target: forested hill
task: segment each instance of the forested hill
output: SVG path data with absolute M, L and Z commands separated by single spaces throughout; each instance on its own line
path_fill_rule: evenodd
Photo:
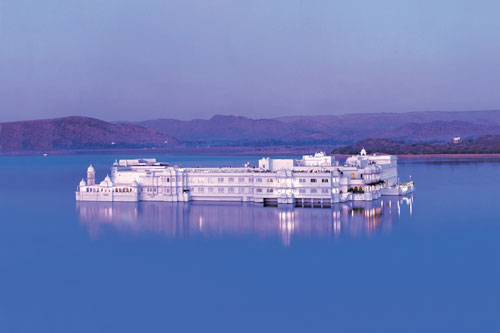
M 370 153 L 384 153 L 393 155 L 424 154 L 500 154 L 500 135 L 490 135 L 472 139 L 468 139 L 458 143 L 446 142 L 406 142 L 402 140 L 378 139 L 369 139 L 360 141 L 352 145 L 336 148 L 331 152 L 335 154 L 357 154 L 360 150 L 364 148 Z

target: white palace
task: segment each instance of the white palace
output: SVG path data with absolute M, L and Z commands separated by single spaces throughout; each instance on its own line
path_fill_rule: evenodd
M 260 159 L 258 168 L 247 164 L 243 167 L 195 168 L 189 167 L 185 168 L 156 161 L 156 159 L 139 159 L 115 161 L 108 176 L 100 183 L 95 183 L 95 171 L 91 164 L 87 170 L 87 181 L 82 179 L 76 191 L 76 201 L 165 201 L 169 202 L 186 201 L 233 201 L 262 203 L 266 205 L 289 204 L 310 207 L 331 207 L 332 203 L 375 200 L 384 195 L 405 195 L 414 191 L 413 183 L 398 184 L 397 157 L 386 155 L 367 155 L 364 148 L 360 154 L 349 157 L 343 166 L 336 162 L 334 157 L 321 153 L 306 155 L 300 160 L 267 158 Z

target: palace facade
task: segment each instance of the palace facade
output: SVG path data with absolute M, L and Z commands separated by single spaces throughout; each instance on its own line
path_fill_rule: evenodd
M 150 159 L 119 160 L 114 163 L 111 169 L 111 175 L 107 175 L 103 181 L 96 183 L 95 171 L 91 164 L 87 170 L 87 180 L 82 179 L 76 191 L 76 200 L 83 201 L 233 201 L 262 203 L 266 205 L 289 204 L 314 207 L 329 207 L 334 203 L 350 201 L 366 201 L 378 199 L 383 195 L 403 195 L 413 192 L 413 183 L 398 184 L 397 157 L 386 155 L 367 155 L 363 149 L 360 154 L 348 157 L 344 165 L 339 165 L 335 158 L 324 153 L 303 156 L 302 159 L 286 159 L 260 158 L 258 167 L 247 165 L 242 167 L 196 168 L 176 166 Z

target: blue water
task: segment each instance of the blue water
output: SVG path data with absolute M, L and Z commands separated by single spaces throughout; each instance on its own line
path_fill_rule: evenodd
M 376 202 L 336 205 L 331 209 L 261 207 L 257 205 L 188 203 L 75 204 L 74 190 L 90 162 L 95 165 L 98 179 L 102 179 L 115 159 L 128 156 L 93 155 L 0 157 L 0 332 L 360 332 L 500 332 L 500 162 L 494 161 L 400 160 L 400 179 L 413 178 L 417 187 L 415 194 L 407 198 L 385 198 Z M 169 155 L 158 155 L 163 160 L 187 166 L 240 165 L 247 161 L 256 164 L 257 157 Z

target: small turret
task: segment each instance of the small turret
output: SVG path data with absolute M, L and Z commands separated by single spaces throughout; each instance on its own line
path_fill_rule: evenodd
M 363 148 L 362 149 L 360 153 L 361 156 L 366 156 L 367 154 L 366 150 Z
M 90 165 L 87 170 L 87 183 L 89 186 L 94 185 L 95 185 L 95 170 L 93 166 L 91 165 Z
M 82 179 L 79 184 L 80 187 L 82 187 L 86 186 L 86 183 L 84 179 Z

